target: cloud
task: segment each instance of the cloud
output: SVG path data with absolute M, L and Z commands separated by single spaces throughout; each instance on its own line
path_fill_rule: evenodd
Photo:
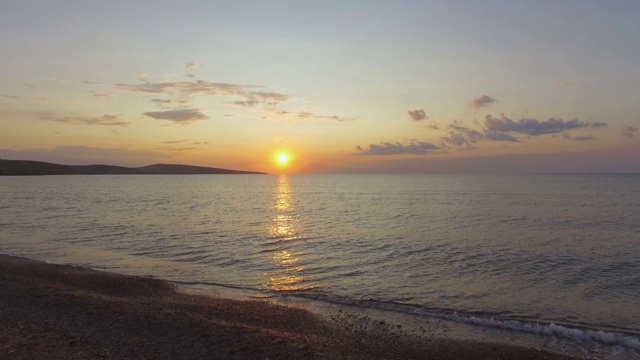
M 451 124 L 446 127 L 449 129 L 449 136 L 440 138 L 442 139 L 444 147 L 448 144 L 458 146 L 465 146 L 468 148 L 473 148 L 472 143 L 476 143 L 484 138 L 484 135 L 479 131 L 462 126 L 460 123 L 454 120 Z
M 245 98 L 244 100 L 239 100 L 231 102 L 230 104 L 236 105 L 244 107 L 255 107 L 256 105 L 263 104 L 269 106 L 274 106 L 289 99 L 288 95 L 274 92 L 259 92 L 251 91 L 244 94 Z
M 172 94 L 180 94 L 191 95 L 195 94 L 204 95 L 245 95 L 249 92 L 246 89 L 251 86 L 225 83 L 213 83 L 201 80 L 194 81 L 170 82 L 152 83 L 148 82 L 140 84 L 114 84 L 118 89 L 140 93 L 150 93 L 159 94 L 163 93 Z
M 590 135 L 579 136 L 573 137 L 573 140 L 578 141 L 588 141 L 596 139 L 591 135 L 589 134 Z
M 575 119 L 567 121 L 560 119 L 551 118 L 545 121 L 541 121 L 531 118 L 514 121 L 501 114 L 500 118 L 495 118 L 490 115 L 485 116 L 484 126 L 487 131 L 507 133 L 518 133 L 530 136 L 537 136 L 551 134 L 557 134 L 571 130 L 585 128 L 600 128 L 608 124 L 599 122 L 593 124 Z
M 175 104 L 179 104 L 181 105 L 188 104 L 191 100 L 184 98 L 166 99 L 156 98 L 149 100 L 160 108 L 162 109 L 166 109 L 170 108 L 170 105 Z
M 510 154 L 487 156 L 444 157 L 430 156 L 403 158 L 384 158 L 369 162 L 362 161 L 347 169 L 341 169 L 341 172 L 377 173 L 423 173 L 444 174 L 448 173 L 467 174 L 503 174 L 562 173 L 614 173 L 618 172 L 629 173 L 640 173 L 640 157 L 637 156 L 638 147 L 624 149 L 608 150 L 594 150 L 583 152 L 558 152 L 546 153 Z
M 127 126 L 131 124 L 131 122 L 125 121 L 122 114 L 110 115 L 106 114 L 100 117 L 95 117 L 83 115 L 78 115 L 74 114 L 69 116 L 58 116 L 46 113 L 42 113 L 37 116 L 41 120 L 65 123 L 89 125 L 112 126 Z
M 150 100 L 157 104 L 172 104 L 174 101 L 175 100 L 167 99 L 154 98 Z
M 637 128 L 630 126 L 623 126 L 622 131 L 622 135 L 626 137 L 631 138 L 635 137 L 635 134 L 639 132 L 640 130 Z
M 559 82 L 560 85 L 564 86 L 573 87 L 580 86 L 584 86 L 585 84 L 581 82 L 578 82 L 567 81 L 563 82 Z
M 432 143 L 414 140 L 411 140 L 409 144 L 404 145 L 398 142 L 394 143 L 388 142 L 380 142 L 380 144 L 370 144 L 366 150 L 359 146 L 355 148 L 359 151 L 352 154 L 361 156 L 372 155 L 400 155 L 404 154 L 421 155 L 426 155 L 440 149 L 440 148 Z
M 411 119 L 415 121 L 419 121 L 423 120 L 428 119 L 428 117 L 423 109 L 418 109 L 416 110 L 411 110 L 407 111 L 407 112 Z
M 197 109 L 180 109 L 178 110 L 172 110 L 156 112 L 147 112 L 143 113 L 143 115 L 159 120 L 169 120 L 181 125 L 185 125 L 190 124 L 199 120 L 209 119 L 208 117 Z
M 192 62 L 185 64 L 185 68 L 191 70 L 197 69 L 201 67 L 201 64 L 195 62 Z
M 445 146 L 449 144 L 457 146 L 463 146 L 472 147 L 469 142 L 462 133 L 450 132 L 448 137 L 442 137 L 441 139 L 443 142 L 443 146 Z
M 249 97 L 252 98 L 257 98 L 265 101 L 276 102 L 283 102 L 289 99 L 288 95 L 275 92 L 258 92 L 252 91 L 254 92 L 249 92 Z
M 456 146 L 463 146 L 470 149 L 475 148 L 473 144 L 485 140 L 492 141 L 515 142 L 519 142 L 518 139 L 508 133 L 484 129 L 480 131 L 463 126 L 461 122 L 455 120 L 446 127 L 449 131 L 449 136 L 442 137 L 443 146 L 451 145 Z
M 572 137 L 567 131 L 578 129 L 596 129 L 609 126 L 604 122 L 586 122 L 575 119 L 568 121 L 552 118 L 545 121 L 540 121 L 536 119 L 523 119 L 516 121 L 512 120 L 501 114 L 500 118 L 495 118 L 490 115 L 485 116 L 484 125 L 480 130 L 474 129 L 464 126 L 462 122 L 454 120 L 447 126 L 448 136 L 441 137 L 443 147 L 454 146 L 465 147 L 470 149 L 475 148 L 475 144 L 481 141 L 516 142 L 521 142 L 517 135 L 524 135 L 529 137 L 533 137 L 543 135 L 551 135 L 555 136 L 561 133 L 563 138 L 581 141 L 594 140 L 595 138 L 591 135 Z M 479 125 L 478 121 L 474 120 L 473 123 Z
M 484 107 L 486 107 L 496 102 L 497 102 L 497 100 L 487 95 L 482 95 L 479 97 L 477 97 L 472 100 L 471 105 L 472 108 L 477 109 Z
M 496 141 L 516 142 L 520 142 L 520 140 L 511 135 L 507 133 L 501 132 L 489 131 L 485 130 L 484 135 L 487 140 Z
M 289 96 L 286 94 L 270 91 L 253 91 L 260 86 L 223 83 L 214 83 L 201 80 L 193 81 L 166 82 L 154 83 L 149 82 L 138 84 L 114 84 L 118 89 L 133 92 L 144 94 L 163 94 L 172 96 L 177 98 L 173 102 L 186 103 L 190 101 L 190 97 L 197 96 L 232 96 L 239 97 L 242 99 L 229 103 L 236 105 L 247 107 L 251 107 L 260 104 L 271 106 L 277 105 L 288 100 Z
M 201 148 L 191 147 L 171 147 L 167 150 L 180 152 L 185 151 L 203 150 L 205 150 Z
M 249 99 L 251 100 L 240 100 L 231 102 L 230 104 L 236 105 L 244 107 L 254 107 L 260 103 L 259 101 L 254 99 Z
M 272 120 L 288 122 L 292 122 L 310 120 L 325 120 L 342 122 L 345 121 L 355 120 L 355 118 L 351 118 L 341 117 L 333 115 L 320 115 L 310 112 L 304 111 L 300 112 L 294 111 L 288 111 L 284 110 L 282 111 L 271 111 L 267 116 L 263 116 L 262 118 Z
M 46 100 L 46 98 L 42 97 L 27 97 L 11 95 L 3 95 L 3 97 L 11 99 L 22 100 Z
M 64 164 L 78 165 L 89 164 L 104 164 L 126 166 L 141 166 L 161 162 L 172 155 L 169 154 L 148 150 L 121 148 L 104 148 L 85 146 L 59 146 L 52 149 L 22 149 L 18 150 L 12 149 L 0 149 L 0 158 L 18 160 L 34 160 Z
M 113 99 L 113 97 L 109 95 L 98 93 L 93 93 L 92 96 L 102 98 Z

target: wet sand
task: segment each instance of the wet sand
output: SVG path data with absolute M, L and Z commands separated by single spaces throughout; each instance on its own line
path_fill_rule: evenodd
M 563 356 L 535 349 L 495 343 L 411 336 L 399 336 L 393 332 L 367 331 L 350 331 L 305 310 L 264 301 L 241 301 L 177 292 L 172 284 L 156 279 L 121 275 L 64 265 L 54 265 L 22 258 L 0 255 L 0 358 L 5 359 L 568 359 Z

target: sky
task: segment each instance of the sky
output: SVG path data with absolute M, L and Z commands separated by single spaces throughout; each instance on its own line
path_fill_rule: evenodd
M 640 172 L 640 1 L 372 1 L 242 1 L 0 1 L 0 49 L 0 159 L 24 159 L 69 164 L 107 164 L 136 167 L 156 163 L 176 163 L 275 173 L 505 173 Z M 276 161 L 282 152 L 291 160 L 283 166 Z

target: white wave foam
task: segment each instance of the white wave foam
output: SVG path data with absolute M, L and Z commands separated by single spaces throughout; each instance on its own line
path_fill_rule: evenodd
M 458 312 L 433 309 L 427 309 L 409 305 L 362 300 L 356 301 L 350 299 L 327 296 L 309 296 L 315 299 L 344 305 L 357 306 L 412 314 L 462 323 L 530 333 L 541 335 L 554 336 L 578 341 L 603 343 L 609 345 L 620 345 L 630 349 L 640 350 L 640 339 L 631 335 L 599 330 L 580 329 L 554 324 L 538 323 L 509 319 L 502 319 L 495 317 L 470 315 Z
M 424 311 L 426 316 L 445 319 L 447 320 L 471 324 L 498 328 L 525 332 L 543 335 L 553 336 L 580 341 L 592 341 L 612 345 L 621 345 L 631 349 L 640 350 L 640 340 L 634 336 L 599 330 L 578 329 L 556 324 L 533 323 L 515 320 L 505 320 L 492 317 L 485 318 L 485 317 L 462 315 L 456 312 L 452 313 L 443 313 Z

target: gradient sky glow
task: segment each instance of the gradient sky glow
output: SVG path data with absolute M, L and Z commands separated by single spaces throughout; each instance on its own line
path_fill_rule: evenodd
M 284 150 L 290 154 L 289 173 L 352 172 L 501 173 L 544 172 L 640 172 L 640 2 L 636 1 L 101 1 L 50 1 L 3 1 L 0 16 L 1 79 L 0 86 L 0 158 L 37 160 L 69 164 L 106 164 L 134 166 L 165 162 L 278 173 L 277 154 Z

